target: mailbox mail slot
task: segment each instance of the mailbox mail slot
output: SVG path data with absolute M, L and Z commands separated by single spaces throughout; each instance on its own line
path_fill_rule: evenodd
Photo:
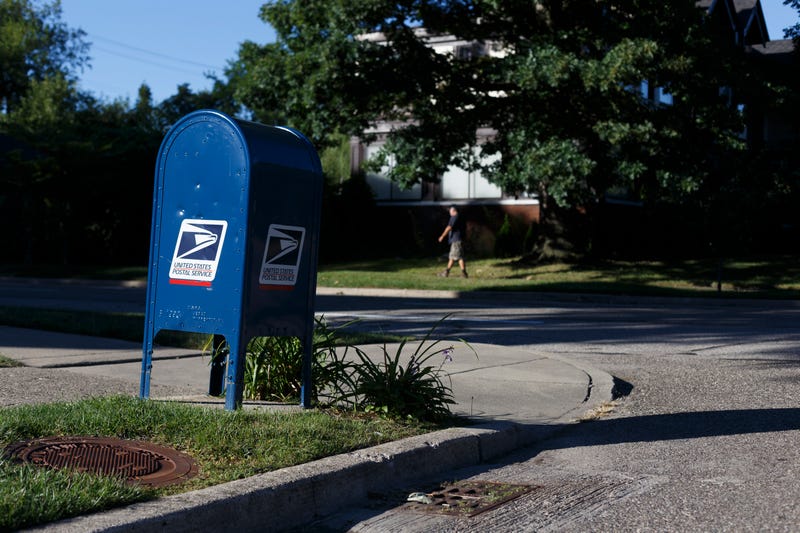
M 302 404 L 308 408 L 310 381 L 322 184 L 321 163 L 311 143 L 298 131 L 239 120 L 214 110 L 202 110 L 185 115 L 168 131 L 161 145 L 156 162 L 140 397 L 148 398 L 154 337 L 162 329 L 223 335 L 230 349 L 227 364 L 219 375 L 219 389 L 225 388 L 225 409 L 236 409 L 242 401 L 245 349 L 250 339 L 257 336 L 296 336 L 302 340 L 304 351 Z M 211 389 L 216 378 L 212 365 Z

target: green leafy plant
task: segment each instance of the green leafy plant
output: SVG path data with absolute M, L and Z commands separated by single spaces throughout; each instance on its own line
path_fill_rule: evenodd
M 503 222 L 497 232 L 494 250 L 494 256 L 504 258 L 516 255 L 514 248 L 516 243 L 516 235 L 514 235 L 508 214 L 506 214 Z
M 9 367 L 15 367 L 24 366 L 19 362 L 9 358 L 2 355 L 0 355 L 0 368 Z
M 337 399 L 347 395 L 354 387 L 353 377 L 354 362 L 348 358 L 349 350 L 352 345 L 344 339 L 341 333 L 344 329 L 352 325 L 355 321 L 348 322 L 336 328 L 330 328 L 323 316 L 316 319 L 316 326 L 314 332 L 314 341 L 312 367 L 312 387 L 311 396 L 312 402 L 324 405 L 336 405 Z
M 352 372 L 348 382 L 353 389 L 336 399 L 350 404 L 354 408 L 387 416 L 407 418 L 429 421 L 441 421 L 451 416 L 450 405 L 454 404 L 449 376 L 443 369 L 445 363 L 452 360 L 454 349 L 453 345 L 437 349 L 443 341 L 431 341 L 435 329 L 450 315 L 446 315 L 432 327 L 407 360 L 402 356 L 408 341 L 401 341 L 392 355 L 384 343 L 382 350 L 382 361 L 375 362 L 362 348 L 354 348 L 358 362 L 349 368 Z M 474 352 L 477 358 L 477 353 L 465 340 L 459 340 Z M 447 377 L 448 385 L 443 381 Z
M 247 399 L 264 401 L 293 402 L 299 400 L 302 384 L 303 349 L 301 341 L 295 337 L 256 337 L 250 341 L 246 349 L 243 396 Z M 311 394 L 311 403 L 317 403 L 320 396 L 320 390 L 326 390 L 339 397 L 346 388 L 352 388 L 349 378 L 349 367 L 353 364 L 346 362 L 335 348 L 343 342 L 338 331 L 352 323 L 347 323 L 337 328 L 329 327 L 323 316 L 315 318 L 312 352 L 312 372 L 314 377 Z M 228 349 L 227 343 L 213 349 L 213 339 L 209 339 L 204 349 L 212 351 L 212 360 L 224 359 Z
M 244 396 L 249 399 L 268 400 L 283 402 L 292 401 L 300 396 L 302 364 L 302 344 L 297 337 L 256 337 L 249 344 L 245 361 Z
M 400 342 L 394 353 L 390 354 L 386 344 L 382 346 L 382 359 L 376 362 L 362 349 L 344 341 L 340 331 L 354 322 L 334 328 L 328 326 L 323 316 L 316 319 L 312 352 L 312 378 L 311 402 L 320 406 L 343 408 L 397 418 L 411 418 L 423 421 L 441 421 L 451 416 L 449 406 L 454 403 L 449 377 L 443 369 L 445 362 L 452 361 L 453 345 L 440 347 L 443 341 L 430 339 L 435 330 L 450 315 L 446 315 L 432 327 L 409 357 L 403 356 L 408 344 L 407 339 Z M 287 402 L 295 401 L 300 397 L 302 373 L 302 343 L 295 337 L 260 337 L 252 340 L 248 346 L 245 364 L 244 397 L 248 399 Z M 224 355 L 225 345 L 218 347 L 215 358 Z M 478 356 L 466 341 L 460 340 L 467 346 Z
M 248 347 L 246 359 L 244 392 L 246 397 L 250 399 L 286 402 L 299 400 L 302 383 L 303 345 L 297 337 L 262 337 L 253 339 Z M 331 328 L 322 316 L 315 318 L 312 352 L 312 389 L 310 393 L 311 402 L 317 404 L 330 404 L 325 398 L 341 396 L 354 387 L 350 377 L 353 363 L 346 360 L 347 352 L 347 345 L 340 334 L 341 330 L 349 326 L 353 322 L 346 323 L 336 328 Z

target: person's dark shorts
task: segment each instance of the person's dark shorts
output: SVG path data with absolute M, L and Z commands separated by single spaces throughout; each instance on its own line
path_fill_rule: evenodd
M 449 259 L 458 261 L 463 259 L 463 252 L 462 241 L 457 241 L 459 242 L 454 242 L 450 244 Z

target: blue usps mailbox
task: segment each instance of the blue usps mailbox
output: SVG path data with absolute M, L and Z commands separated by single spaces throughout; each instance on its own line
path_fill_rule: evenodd
M 246 344 L 255 336 L 292 336 L 300 338 L 303 346 L 302 406 L 310 407 L 311 365 L 322 185 L 320 158 L 309 141 L 297 131 L 238 120 L 214 110 L 201 110 L 182 117 L 165 135 L 158 154 L 155 176 L 140 396 L 148 399 L 155 337 L 161 329 L 212 334 L 216 340 L 224 337 L 228 347 L 228 360 L 211 361 L 209 394 L 225 394 L 225 409 L 234 410 L 242 404 Z

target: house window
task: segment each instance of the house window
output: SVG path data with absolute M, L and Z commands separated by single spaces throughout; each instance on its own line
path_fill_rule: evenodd
M 468 171 L 451 165 L 443 175 L 441 181 L 441 191 L 442 199 L 455 199 L 502 198 L 502 193 L 501 188 L 491 183 L 482 175 L 480 171 Z M 487 158 L 482 162 L 488 164 L 496 160 L 496 157 L 491 160 Z M 478 148 L 475 153 L 478 158 L 480 156 Z
M 663 87 L 653 86 L 647 80 L 640 82 L 639 91 L 642 97 L 647 100 L 651 100 L 657 103 L 667 105 L 673 105 L 673 95 L 667 91 Z
M 498 186 L 491 183 L 479 171 L 468 171 L 451 165 L 442 176 L 440 199 L 444 200 L 467 199 L 502 199 L 502 189 Z M 422 200 L 422 185 L 418 183 L 407 189 L 402 189 L 388 178 L 388 173 L 394 163 L 394 156 L 389 154 L 387 164 L 377 172 L 367 172 L 365 176 L 367 183 L 373 192 L 375 199 L 380 201 L 403 200 Z M 366 160 L 373 159 L 381 149 L 382 144 L 373 144 L 366 146 L 364 153 Z M 492 159 L 484 159 L 483 164 L 490 164 L 497 156 Z M 476 151 L 476 157 L 480 153 Z
M 655 91 L 654 99 L 659 103 L 667 105 L 673 105 L 673 98 L 672 94 L 660 87 L 657 87 Z
M 642 81 L 640 85 L 640 92 L 641 96 L 645 99 L 649 99 L 649 82 L 647 81 Z
M 470 198 L 469 187 L 470 173 L 460 168 L 451 165 L 443 175 L 441 181 L 441 194 L 443 199 Z
M 380 173 L 366 172 L 366 181 L 374 193 L 376 200 L 417 200 L 421 199 L 422 193 L 422 188 L 419 183 L 414 185 L 408 189 L 402 189 L 395 183 L 390 180 L 387 175 L 391 167 L 394 163 L 394 155 L 388 156 L 388 165 L 382 166 Z M 370 145 L 366 147 L 366 160 L 373 159 L 383 145 Z
M 480 43 L 474 42 L 474 43 L 463 45 L 454 46 L 454 54 L 458 60 L 467 60 L 477 58 L 486 55 L 486 48 Z

